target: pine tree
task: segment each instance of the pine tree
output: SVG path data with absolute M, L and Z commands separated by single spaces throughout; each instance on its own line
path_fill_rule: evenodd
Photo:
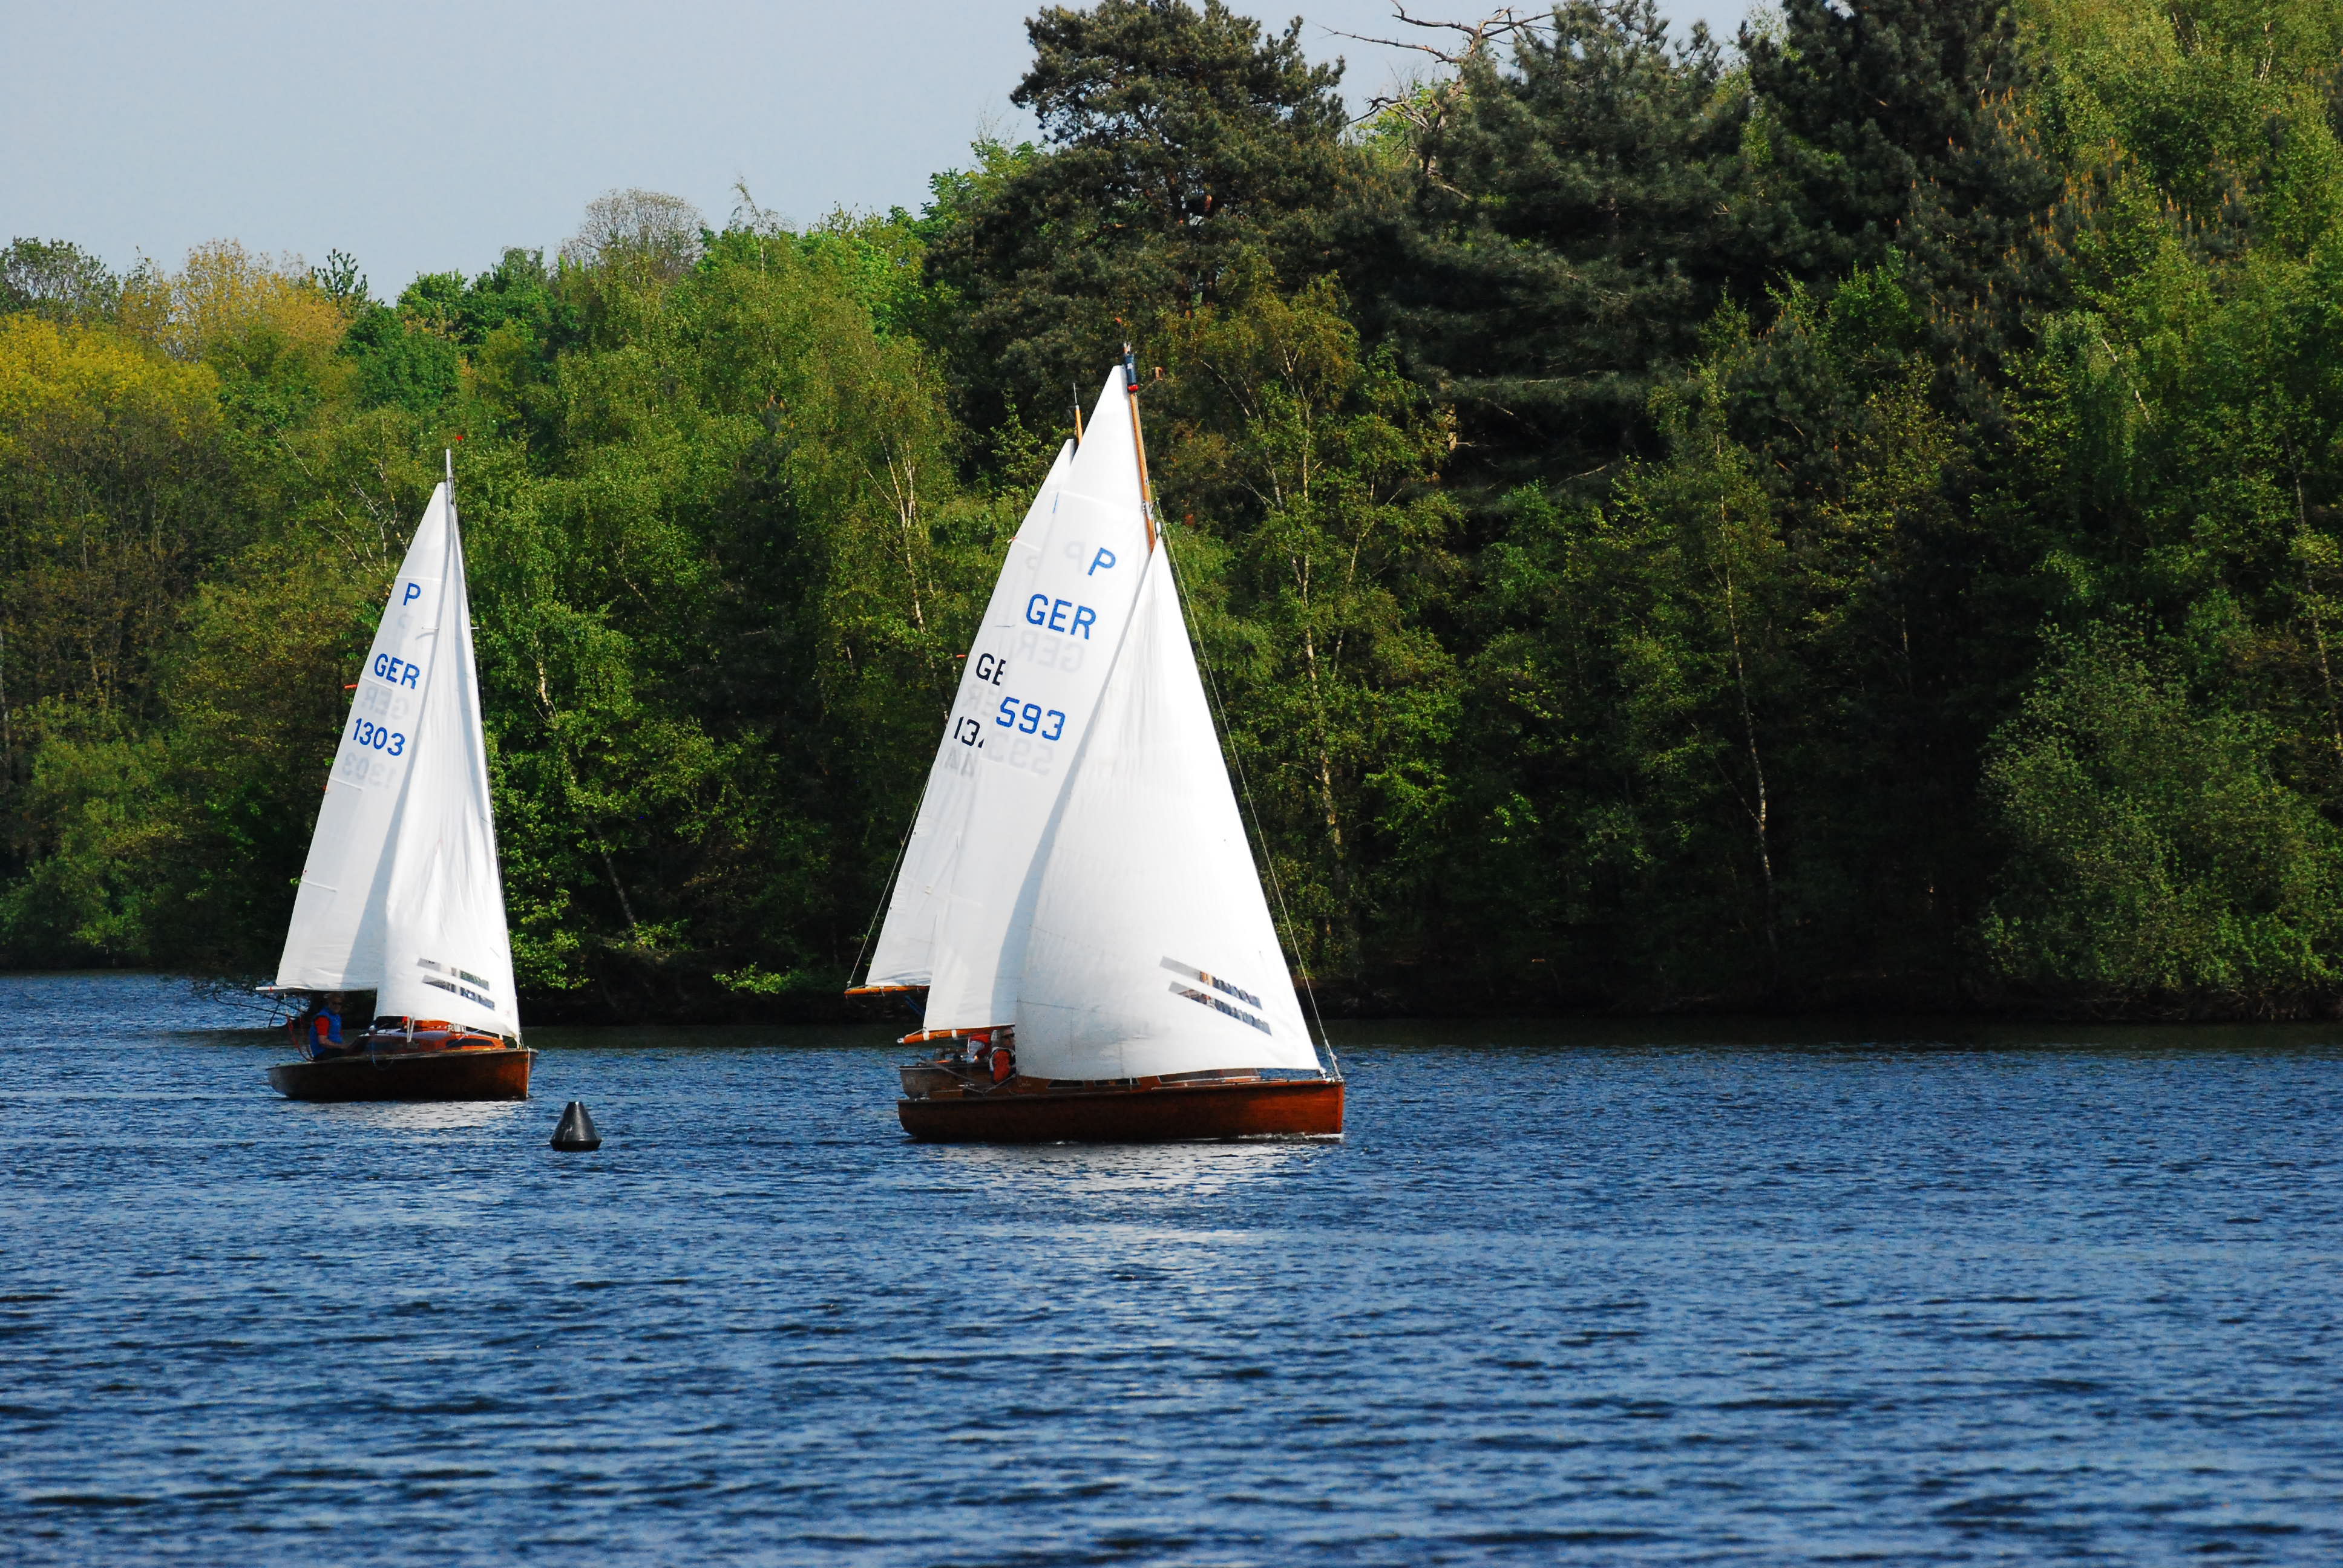
M 1975 384 L 1998 382 L 2007 356 L 2027 346 L 2036 321 L 2063 297 L 2063 249 L 2056 226 L 2064 175 L 2047 153 L 2033 118 L 2038 70 L 2020 35 L 2016 7 L 2004 0 L 1786 0 L 1778 33 L 1743 35 L 1751 85 L 1759 101 L 1752 235 L 1779 276 L 1825 288 L 1856 266 L 1879 265 L 1893 247 L 1914 264 L 1909 284 L 1926 305 L 1946 394 L 1966 401 L 1969 417 L 1991 420 L 1991 396 Z
M 1341 66 L 1312 66 L 1302 57 L 1299 21 L 1272 36 L 1215 0 L 1197 9 L 1179 0 L 1105 0 L 1090 10 L 1048 7 L 1027 25 L 1036 58 L 1011 99 L 1039 118 L 1045 147 L 1036 156 L 1001 160 L 999 173 L 963 193 L 965 204 L 930 251 L 931 276 L 958 291 L 964 308 L 955 337 L 970 411 L 981 427 L 998 423 L 1007 408 L 1053 409 L 1091 391 L 1103 364 L 1165 313 L 1216 303 L 1252 256 L 1296 282 L 1330 266 L 1324 216 L 1359 162 L 1340 142 L 1347 114 L 1337 90 Z
M 1652 0 L 1571 0 L 1544 25 L 1517 32 L 1509 69 L 1477 49 L 1463 60 L 1456 111 L 1432 122 L 1414 147 L 1414 222 L 1368 290 L 1423 377 L 1457 401 L 1472 469 L 1485 480 L 1597 478 L 1605 484 L 1621 455 L 1657 449 L 1648 403 L 1655 379 L 1676 374 L 1698 353 L 1700 329 L 1725 295 L 1735 256 L 1730 208 L 1746 98 L 1725 82 L 1722 53 L 1702 26 L 1675 45 Z

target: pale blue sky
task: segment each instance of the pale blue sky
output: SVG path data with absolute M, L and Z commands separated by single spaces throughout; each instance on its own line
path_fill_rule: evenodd
M 1015 135 L 1023 122 L 1006 101 L 1028 58 L 1021 23 L 1036 0 L 905 0 L 882 7 L 749 0 L 683 0 L 659 6 L 600 0 L 437 0 L 339 5 L 334 0 L 0 0 L 0 234 L 75 239 L 122 266 L 142 253 L 175 266 L 191 244 L 220 236 L 319 262 L 332 246 L 355 253 L 379 294 L 393 293 L 419 270 L 484 268 L 506 244 L 558 246 L 588 201 L 609 187 L 638 186 L 686 196 L 720 222 L 743 178 L 761 205 L 805 222 L 836 206 L 918 206 L 930 171 L 956 164 L 981 124 Z M 1300 11 L 1312 57 L 1347 56 L 1354 103 L 1387 85 L 1409 57 L 1332 35 L 1395 33 L 1387 0 L 1287 0 L 1245 10 L 1280 21 Z M 1662 0 L 1679 27 L 1700 16 L 1729 36 L 1746 6 L 1724 0 Z M 1412 3 L 1415 15 L 1472 16 L 1488 7 Z

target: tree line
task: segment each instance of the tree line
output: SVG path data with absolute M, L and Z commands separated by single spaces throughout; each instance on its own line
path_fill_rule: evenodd
M 347 256 L 312 268 L 222 243 L 123 274 L 68 241 L 17 239 L 0 273 L 0 962 L 152 964 L 240 978 L 273 965 L 355 666 L 446 446 L 457 456 L 516 960 L 535 1018 L 801 1015 L 834 1007 L 881 898 L 978 614 L 1024 503 L 1108 363 L 1136 345 L 1160 499 L 1300 962 L 1331 1007 L 1363 1010 L 1931 1006 L 2268 1016 L 2325 1012 L 2343 990 L 2343 11 L 2313 0 L 1789 0 L 1732 41 L 1670 32 L 1649 0 L 1593 0 L 1413 31 L 1425 70 L 1354 121 L 1334 66 L 1214 0 L 1105 0 L 1030 20 L 1031 142 L 982 139 L 920 206 L 786 226 L 743 193 L 720 224 L 654 192 L 605 196 L 558 255 L 512 248 L 486 272 L 427 274 L 384 298 Z

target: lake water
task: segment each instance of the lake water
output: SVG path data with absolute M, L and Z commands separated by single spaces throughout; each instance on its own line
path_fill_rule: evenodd
M 278 1100 L 262 1076 L 283 1048 L 172 981 L 0 977 L 0 1558 L 25 1563 L 1220 1563 L 2343 1562 L 2342 1029 L 1875 1030 L 1748 1025 L 1358 1025 L 1344 1030 L 1352 1131 L 1342 1144 L 995 1150 L 914 1147 L 894 1124 L 890 1030 L 540 1031 L 536 1101 L 508 1106 L 315 1107 Z M 608 1142 L 597 1155 L 556 1155 L 546 1141 L 568 1098 L 588 1101 Z

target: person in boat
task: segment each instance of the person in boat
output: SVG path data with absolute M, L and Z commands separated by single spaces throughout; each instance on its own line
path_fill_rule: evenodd
M 968 1070 L 964 1076 L 978 1081 L 1003 1082 L 1014 1074 L 1014 1049 L 1005 1041 L 998 1043 L 980 1036 L 970 1035 L 962 1039 L 957 1052 L 948 1046 L 934 1059 L 937 1065 L 948 1067 L 956 1060 Z
M 305 1055 L 315 1058 L 341 1054 L 347 1050 L 342 1029 L 342 1011 L 345 1000 L 340 993 L 328 993 L 314 1000 L 308 1009 L 292 1022 L 291 1028 Z
M 1006 1081 L 1013 1073 L 1013 1050 L 1008 1043 L 980 1040 L 971 1036 L 967 1050 L 967 1060 L 980 1080 L 987 1078 L 996 1083 Z

